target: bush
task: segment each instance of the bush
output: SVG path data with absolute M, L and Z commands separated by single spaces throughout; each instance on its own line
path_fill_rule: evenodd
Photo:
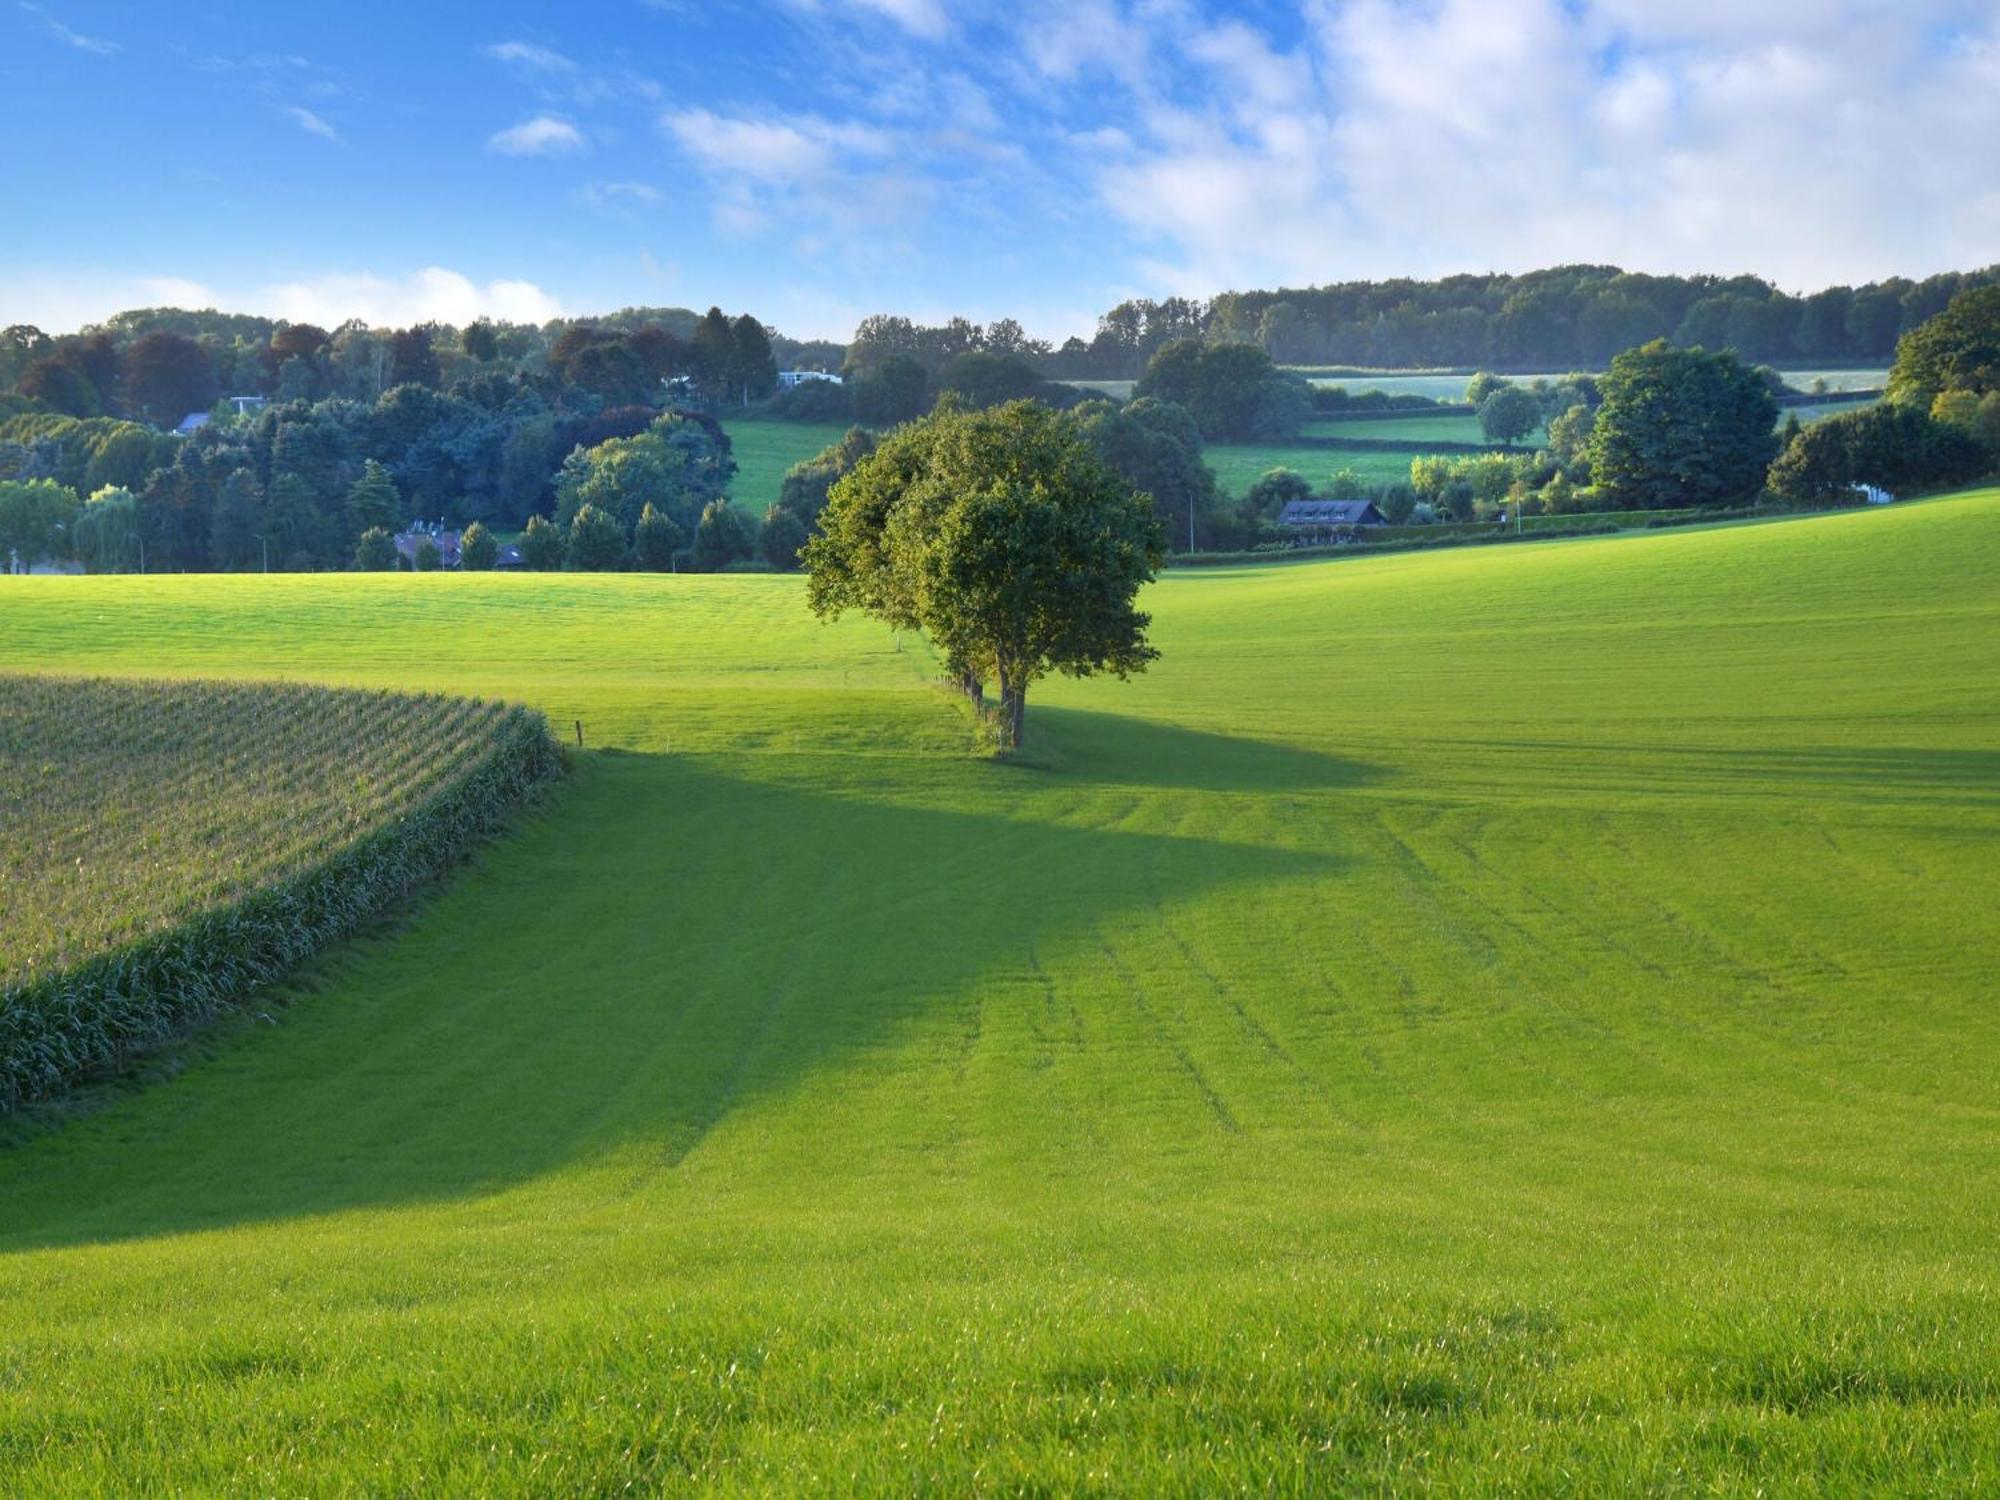
M 493 533 L 482 523 L 474 522 L 465 530 L 460 543 L 460 565 L 463 570 L 486 571 L 493 569 L 497 560 L 499 548 Z
M 848 385 L 828 380 L 810 380 L 780 391 L 763 406 L 763 413 L 775 419 L 800 422 L 852 422 L 855 414 L 854 396 Z
M 1859 411 L 1844 413 L 1802 429 L 1769 470 L 1769 487 L 1789 503 L 1809 505 L 1853 499 L 1853 486 L 1864 483 L 1898 495 L 1964 484 L 1986 472 L 1991 462 L 1982 444 L 1960 428 L 1934 420 L 1926 411 L 1910 406 L 1884 403 Z
M 396 539 L 378 526 L 370 526 L 354 546 L 354 565 L 361 572 L 396 572 Z
M 647 502 L 634 529 L 632 554 L 638 567 L 647 571 L 672 571 L 681 539 L 680 530 L 669 517 Z
M 571 522 L 566 544 L 566 564 L 569 569 L 577 571 L 604 571 L 616 569 L 624 560 L 627 549 L 625 530 L 614 516 L 592 504 L 585 503 L 576 513 Z
M 759 549 L 765 561 L 777 571 L 788 571 L 798 567 L 798 553 L 808 540 L 809 530 L 795 513 L 783 506 L 774 504 L 766 511 L 759 537 Z
M 529 518 L 519 542 L 524 567 L 536 571 L 552 571 L 563 567 L 565 544 L 562 532 L 544 516 L 534 515 Z
M 693 551 L 694 566 L 701 571 L 720 571 L 731 563 L 750 557 L 752 550 L 750 532 L 743 516 L 726 500 L 715 500 L 704 509 L 694 538 Z
M 443 567 L 442 554 L 435 541 L 427 537 L 420 541 L 414 551 L 412 561 L 414 570 L 418 572 L 437 571 Z

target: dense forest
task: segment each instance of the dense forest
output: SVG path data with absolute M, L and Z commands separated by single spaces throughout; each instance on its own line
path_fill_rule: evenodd
M 1959 291 L 2000 282 L 2000 266 L 1792 295 L 1757 277 L 1654 276 L 1607 266 L 1569 266 L 1516 275 L 1461 275 L 1433 281 L 1397 280 L 1222 294 L 1206 302 L 1180 298 L 1126 301 L 1103 315 L 1091 340 L 1074 337 L 1058 346 L 1026 337 L 1011 319 L 980 327 L 961 319 L 930 329 L 887 316 L 864 321 L 847 353 L 850 364 L 863 366 L 895 353 L 913 356 L 933 369 L 969 349 L 1022 355 L 1045 376 L 1063 379 L 1136 378 L 1160 346 L 1179 339 L 1256 344 L 1284 365 L 1478 369 L 1541 372 L 1605 369 L 1614 354 L 1661 337 L 1683 347 L 1732 348 L 1745 359 L 1766 364 L 1888 364 L 1899 337 L 1939 313 Z

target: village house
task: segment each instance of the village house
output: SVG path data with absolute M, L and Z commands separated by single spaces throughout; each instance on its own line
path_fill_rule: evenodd
M 1286 502 L 1277 518 L 1277 524 L 1291 533 L 1295 545 L 1351 540 L 1359 528 L 1386 525 L 1386 518 L 1373 503 L 1365 500 L 1328 500 L 1309 499 Z

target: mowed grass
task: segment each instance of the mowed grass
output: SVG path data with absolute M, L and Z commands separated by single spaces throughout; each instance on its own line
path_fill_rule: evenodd
M 1309 423 L 1301 430 L 1307 436 L 1408 442 L 1415 450 L 1434 442 L 1484 444 L 1488 442 L 1476 416 L 1460 413 L 1449 413 L 1441 415 L 1405 415 L 1334 421 L 1322 420 Z M 1538 427 L 1533 433 L 1521 439 L 1515 447 L 1530 450 L 1545 440 L 1545 434 Z
M 1164 659 L 1134 683 L 1054 683 L 1030 700 L 1043 766 L 976 760 L 921 651 L 863 623 L 812 625 L 792 577 L 435 576 L 13 579 L 0 588 L 4 664 L 78 671 L 269 674 L 517 697 L 584 724 L 592 747 L 555 803 L 448 886 L 405 931 L 358 945 L 312 974 L 283 1020 L 220 1038 L 182 1074 L 0 1155 L 0 1490 L 270 1492 L 1345 1492 L 1974 1493 L 1993 1485 L 2000 1446 L 2000 1034 L 1991 956 L 2000 949 L 2000 492 L 1780 524 L 1171 575 L 1148 594 Z
M 759 519 L 767 508 L 777 500 L 785 473 L 794 465 L 813 456 L 840 440 L 847 426 L 835 423 L 800 423 L 770 420 L 730 421 L 725 416 L 724 429 L 730 439 L 738 470 L 727 492 L 736 505 Z
M 1350 468 L 1368 485 L 1408 482 L 1412 460 L 1431 450 L 1418 445 L 1405 452 L 1373 450 L 1340 450 L 1275 441 L 1266 443 L 1208 444 L 1202 456 L 1216 474 L 1219 489 L 1226 495 L 1241 497 L 1255 481 L 1274 468 L 1289 468 L 1303 476 L 1321 490 L 1335 473 Z

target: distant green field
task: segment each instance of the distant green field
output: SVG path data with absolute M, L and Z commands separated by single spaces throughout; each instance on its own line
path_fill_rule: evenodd
M 1309 423 L 1302 429 L 1303 435 L 1338 438 L 1407 441 L 1418 452 L 1427 444 L 1437 442 L 1483 444 L 1488 441 L 1476 416 L 1461 413 L 1436 416 L 1410 415 L 1336 421 L 1320 421 Z M 1515 445 L 1528 451 L 1546 440 L 1544 431 L 1538 428 Z
M 1241 496 L 1251 483 L 1274 467 L 1291 468 L 1319 487 L 1338 470 L 1352 469 L 1369 485 L 1409 480 L 1411 460 L 1427 450 L 1415 446 L 1409 452 L 1339 450 L 1275 442 L 1244 444 L 1209 444 L 1204 451 L 1204 458 L 1216 473 L 1220 488 L 1226 495 Z
M 277 1016 L 190 1052 L 179 1075 L 0 1154 L 0 1493 L 218 1493 L 1640 1493 L 1979 1493 L 2000 1450 L 2000 1029 L 1991 958 L 2000 948 L 2000 491 L 1756 527 L 1172 574 L 1147 594 L 1163 659 L 1133 683 L 1054 681 L 1030 698 L 1038 767 L 976 759 L 923 651 L 864 623 L 813 624 L 794 576 L 386 575 L 0 579 L 0 666 L 100 672 L 248 673 L 511 696 L 585 723 L 590 749 L 553 807 L 486 853 L 407 925 L 320 965 Z
M 730 422 L 723 422 L 739 469 L 729 489 L 731 500 L 754 516 L 761 517 L 766 508 L 777 500 L 783 477 L 790 468 L 838 441 L 847 429 L 841 424 L 766 421 Z

